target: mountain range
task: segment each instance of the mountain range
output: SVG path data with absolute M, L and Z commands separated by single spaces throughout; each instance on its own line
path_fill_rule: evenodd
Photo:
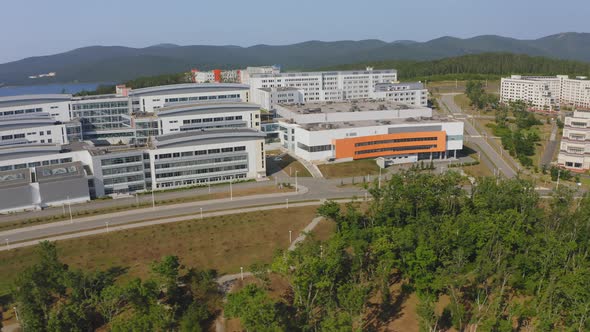
M 0 83 L 9 84 L 32 84 L 54 82 L 119 82 L 139 77 L 186 71 L 192 68 L 203 70 L 218 68 L 243 68 L 247 66 L 278 64 L 285 70 L 308 70 L 335 65 L 388 60 L 430 60 L 472 54 L 491 52 L 504 52 L 590 62 L 590 33 L 575 33 L 571 32 L 558 34 L 532 40 L 523 40 L 493 35 L 485 35 L 464 39 L 452 37 L 443 37 L 424 42 L 405 40 L 386 42 L 378 40 L 342 41 L 327 42 L 319 41 L 310 41 L 288 45 L 258 45 L 243 47 L 231 45 L 223 46 L 212 46 L 204 45 L 182 46 L 171 44 L 160 44 L 144 48 L 135 48 L 119 46 L 91 46 L 53 55 L 32 57 L 8 63 L 0 64 Z M 48 72 L 57 72 L 56 76 L 52 78 L 28 79 L 29 76 Z

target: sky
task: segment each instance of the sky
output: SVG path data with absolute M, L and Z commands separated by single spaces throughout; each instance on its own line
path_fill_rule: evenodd
M 288 44 L 312 40 L 334 41 L 343 40 L 379 39 L 386 41 L 405 40 L 426 41 L 443 36 L 468 37 L 485 34 L 493 34 L 522 39 L 533 39 L 562 32 L 590 32 L 590 0 L 452 0 L 299 0 L 295 1 L 273 0 L 98 0 L 0 0 L 0 63 L 18 60 L 26 57 L 54 54 L 90 45 L 117 45 L 135 47 L 144 47 L 161 43 L 172 43 L 182 45 L 232 45 L 249 46 L 259 44 Z

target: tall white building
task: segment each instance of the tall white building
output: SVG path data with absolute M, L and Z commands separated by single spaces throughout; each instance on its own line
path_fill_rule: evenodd
M 558 109 L 560 105 L 566 105 L 578 107 L 590 107 L 590 81 L 585 77 L 578 77 L 571 79 L 566 75 L 560 75 L 552 77 L 544 76 L 529 76 L 513 75 L 509 78 L 502 78 L 501 83 L 501 89 L 500 93 L 502 102 L 518 101 L 524 101 L 532 104 L 533 107 L 540 110 L 551 111 Z
M 254 92 L 262 88 L 282 88 L 289 87 L 303 90 L 305 102 L 332 101 L 342 101 L 349 100 L 370 99 L 376 84 L 381 83 L 389 83 L 397 81 L 397 71 L 392 69 L 386 70 L 374 70 L 370 67 L 365 70 L 355 71 L 313 72 L 268 73 L 256 74 L 251 74 L 249 78 L 250 88 L 253 103 L 261 104 L 263 102 L 255 99 L 259 95 Z
M 570 117 L 566 117 L 564 125 L 563 134 L 560 147 L 560 152 L 558 156 L 558 165 L 575 171 L 582 171 L 590 169 L 590 111 L 582 111 L 578 110 Z

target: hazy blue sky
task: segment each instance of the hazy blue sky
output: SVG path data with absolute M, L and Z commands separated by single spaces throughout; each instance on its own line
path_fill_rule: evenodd
M 240 1 L 212 0 L 1 0 L 0 5 L 0 63 L 31 56 L 52 54 L 90 45 L 117 45 L 143 47 L 159 43 L 233 45 L 249 46 L 256 44 L 286 44 L 314 39 L 327 41 L 347 39 L 356 40 L 374 38 L 390 41 L 405 39 L 424 41 L 446 35 L 468 37 L 483 34 L 495 34 L 524 39 L 535 38 L 566 31 L 590 32 L 590 0 L 360 0 L 356 1 L 334 0 L 244 0 Z

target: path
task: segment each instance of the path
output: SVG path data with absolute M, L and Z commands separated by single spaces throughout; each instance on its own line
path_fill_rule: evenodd
M 224 295 L 230 291 L 233 284 L 236 280 L 251 277 L 254 275 L 250 272 L 244 272 L 228 275 L 224 275 L 216 279 L 216 281 L 219 285 L 221 290 Z M 299 235 L 291 244 L 288 249 L 288 251 L 294 251 L 298 244 L 305 240 L 307 234 L 315 229 L 315 228 L 323 218 L 320 216 L 313 219 L 304 229 Z M 215 332 L 225 332 L 225 318 L 222 311 L 215 321 Z
M 553 161 L 553 157 L 558 144 L 557 138 L 557 134 L 558 128 L 555 122 L 553 124 L 552 130 L 549 141 L 546 146 L 543 153 L 541 160 L 541 165 L 547 165 L 547 166 Z
M 485 137 L 482 137 L 478 130 L 473 127 L 467 118 L 459 118 L 463 121 L 465 128 L 465 133 L 470 136 L 470 142 L 478 146 L 481 152 L 487 156 L 490 161 L 494 163 L 495 167 L 508 178 L 516 177 L 517 173 L 491 145 Z M 454 102 L 454 96 L 458 94 L 452 93 L 454 94 L 442 94 L 439 100 L 439 104 L 446 107 L 452 115 L 464 115 L 459 106 Z

